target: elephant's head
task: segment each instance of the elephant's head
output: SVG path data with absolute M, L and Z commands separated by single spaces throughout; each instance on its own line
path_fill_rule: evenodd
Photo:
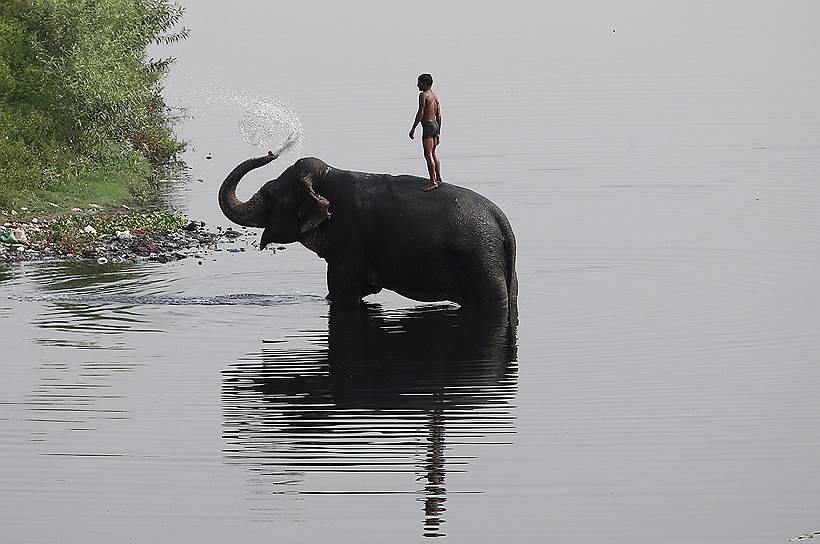
M 260 244 L 260 250 L 270 243 L 288 243 L 298 241 L 304 238 L 330 216 L 330 202 L 316 191 L 316 184 L 325 174 L 329 168 L 323 161 L 313 158 L 301 159 L 287 169 L 276 179 L 268 182 L 246 202 L 241 202 L 236 196 L 236 188 L 240 180 L 245 174 L 274 160 L 277 156 L 270 152 L 265 156 L 246 160 L 235 168 L 222 183 L 219 193 L 219 204 L 225 216 L 233 222 L 244 226 L 264 228 Z

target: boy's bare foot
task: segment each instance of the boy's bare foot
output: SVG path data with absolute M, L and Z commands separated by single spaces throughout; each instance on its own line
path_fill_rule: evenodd
M 440 184 L 437 182 L 432 182 L 431 180 L 431 182 L 421 187 L 421 190 L 426 192 L 431 191 L 439 187 Z

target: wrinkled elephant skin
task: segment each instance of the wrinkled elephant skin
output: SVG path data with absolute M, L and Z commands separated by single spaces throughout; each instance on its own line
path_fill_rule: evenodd
M 239 201 L 235 194 L 236 186 L 245 174 L 272 161 L 276 156 L 270 154 L 242 162 L 227 177 L 219 190 L 219 203 L 226 217 L 238 224 L 264 229 L 260 244 L 299 242 L 327 261 L 328 299 L 335 305 L 352 305 L 384 288 L 418 301 L 453 301 L 466 310 L 506 313 L 511 324 L 517 323 L 517 280 L 515 268 L 515 238 L 507 217 L 495 204 L 474 191 L 447 183 L 430 193 L 418 190 L 425 180 L 416 176 L 362 173 L 333 168 L 317 158 L 300 158 L 276 179 L 268 182 L 246 202 Z

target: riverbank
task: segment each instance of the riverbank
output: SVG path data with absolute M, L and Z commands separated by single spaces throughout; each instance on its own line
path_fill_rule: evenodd
M 69 214 L 56 214 L 52 216 L 29 215 L 27 210 L 0 210 L 0 264 L 52 260 L 74 261 L 79 260 L 95 261 L 102 265 L 109 263 L 147 261 L 165 263 L 193 257 L 200 260 L 213 251 L 241 252 L 258 247 L 258 242 L 245 230 L 223 229 L 220 225 L 212 229 L 203 222 L 192 220 L 177 213 L 160 210 L 134 210 L 124 206 L 117 209 L 105 209 L 93 204 L 84 209 L 74 207 Z
M 172 128 L 183 112 L 167 107 L 162 91 L 173 60 L 159 47 L 185 40 L 190 30 L 179 25 L 185 9 L 172 0 L 110 0 L 104 3 L 49 0 L 44 2 L 0 1 L 0 209 L 37 205 L 42 202 L 73 205 L 150 201 L 155 194 L 155 182 L 163 168 L 185 149 L 185 143 L 177 138 Z

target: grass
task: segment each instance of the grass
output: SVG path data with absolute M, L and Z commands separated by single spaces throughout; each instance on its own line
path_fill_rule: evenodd
M 23 207 L 28 211 L 20 216 L 21 221 L 33 215 L 53 216 L 61 210 L 67 210 L 73 208 L 85 208 L 92 204 L 109 208 L 126 206 L 134 208 L 145 208 L 157 206 L 162 202 L 164 190 L 160 186 L 160 178 L 169 171 L 158 169 L 139 157 L 135 163 L 120 164 L 109 162 L 105 167 L 96 167 L 76 175 L 67 176 L 60 183 L 51 183 L 45 186 L 14 183 L 4 183 L 0 179 L 0 210 L 20 212 Z

